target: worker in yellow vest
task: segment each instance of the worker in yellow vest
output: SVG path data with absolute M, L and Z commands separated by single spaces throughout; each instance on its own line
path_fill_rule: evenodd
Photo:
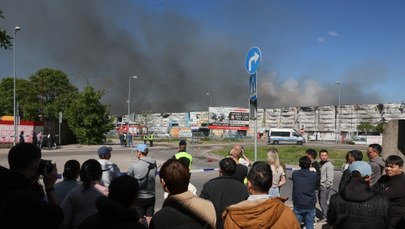
M 147 134 L 144 134 L 143 137 L 144 144 L 146 144 L 147 140 L 149 140 L 149 138 Z
M 152 147 L 153 147 L 153 143 L 154 135 L 153 133 L 150 133 L 149 138 L 149 144 L 150 142 L 149 146 Z
M 192 162 L 192 155 L 186 152 L 186 150 L 187 144 L 185 140 L 181 140 L 179 143 L 179 149 L 178 153 L 177 153 L 172 157 L 176 159 L 185 158 L 189 161 L 189 167 L 191 170 Z

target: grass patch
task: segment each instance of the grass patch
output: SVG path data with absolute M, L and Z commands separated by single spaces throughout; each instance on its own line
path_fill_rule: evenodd
M 308 147 L 302 146 L 281 145 L 277 145 L 276 147 L 279 153 L 279 156 L 282 162 L 286 164 L 298 166 L 298 162 L 299 158 L 305 155 L 305 152 Z M 348 150 L 341 150 L 324 148 L 329 151 L 329 160 L 331 161 L 335 168 L 340 168 L 345 162 L 345 156 Z M 267 160 L 267 151 L 274 146 L 257 146 L 257 157 L 259 161 Z M 224 157 L 228 155 L 233 146 L 229 146 L 219 149 L 210 152 Z M 245 147 L 245 154 L 249 159 L 254 160 L 254 146 Z M 318 153 L 317 161 L 319 161 L 319 151 L 323 148 L 315 147 L 314 148 Z

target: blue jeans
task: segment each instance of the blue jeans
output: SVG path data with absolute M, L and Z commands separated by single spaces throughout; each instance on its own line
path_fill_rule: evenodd
M 273 198 L 274 197 L 280 197 L 280 192 L 278 187 L 271 187 L 269 190 L 268 195 Z
M 306 229 L 313 229 L 314 227 L 314 223 L 316 211 L 316 208 L 310 209 L 305 209 L 293 207 L 293 211 L 296 216 L 296 217 L 300 224 L 301 224 L 304 219 Z

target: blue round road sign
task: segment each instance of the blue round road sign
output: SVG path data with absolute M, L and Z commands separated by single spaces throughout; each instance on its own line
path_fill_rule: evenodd
M 256 73 L 260 66 L 261 56 L 261 52 L 259 48 L 257 47 L 251 47 L 246 56 L 245 64 L 245 68 L 246 70 L 249 74 L 253 74 Z

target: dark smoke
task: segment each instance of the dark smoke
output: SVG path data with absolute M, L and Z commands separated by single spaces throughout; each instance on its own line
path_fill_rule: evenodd
M 4 28 L 10 33 L 17 24 L 23 29 L 17 34 L 17 70 L 17 75 L 25 78 L 44 67 L 59 69 L 67 73 L 72 83 L 81 89 L 87 85 L 107 91 L 103 102 L 111 105 L 111 113 L 120 115 L 127 113 L 128 81 L 130 76 L 136 75 L 140 78 L 131 80 L 131 111 L 139 114 L 143 111 L 164 112 L 181 112 L 207 109 L 209 102 L 208 92 L 212 94 L 212 106 L 248 106 L 248 76 L 243 66 L 246 52 L 253 45 L 264 46 L 270 43 L 276 44 L 274 50 L 261 50 L 272 53 L 273 58 L 289 59 L 282 55 L 287 46 L 279 37 L 283 36 L 285 27 L 299 27 L 298 20 L 292 19 L 278 9 L 259 10 L 261 6 L 257 4 L 250 4 L 247 8 L 248 1 L 232 1 L 232 7 L 222 12 L 223 20 L 213 24 L 213 28 L 207 28 L 186 14 L 180 14 L 181 10 L 175 11 L 163 4 L 156 10 L 151 10 L 148 6 L 141 4 L 148 1 L 64 0 L 2 0 L 1 8 L 6 19 L 0 21 L 0 27 Z M 319 80 L 329 72 L 305 72 L 299 80 L 287 75 L 278 75 L 268 67 L 262 67 L 259 74 L 259 107 L 268 108 L 290 106 L 311 106 L 337 104 L 337 90 L 334 82 L 326 84 Z M 375 71 L 369 69 L 370 65 L 366 64 L 348 72 L 342 87 L 342 103 L 365 103 L 378 102 L 378 94 L 373 92 L 363 92 L 360 79 L 364 76 L 364 70 L 369 68 L 367 77 L 384 75 L 384 67 L 373 64 Z M 0 77 L 12 76 L 12 51 L 0 50 Z M 237 30 L 231 31 L 227 23 L 238 23 Z M 245 30 L 246 26 L 257 32 L 252 34 Z M 268 60 L 263 64 L 268 66 L 272 63 Z M 252 20 L 264 22 L 259 25 Z M 215 1 L 210 2 L 215 8 Z M 254 14 L 257 18 L 249 19 Z M 164 3 L 170 5 L 170 1 Z

